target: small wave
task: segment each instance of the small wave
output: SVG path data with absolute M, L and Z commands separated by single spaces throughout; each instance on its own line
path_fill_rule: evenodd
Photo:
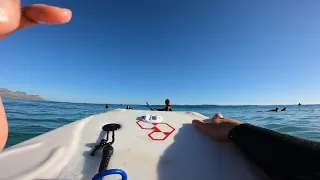
M 287 126 L 283 125 L 277 128 L 274 128 L 274 130 L 284 133 L 286 133 L 298 131 L 302 131 L 303 129 L 303 128 L 295 126 Z

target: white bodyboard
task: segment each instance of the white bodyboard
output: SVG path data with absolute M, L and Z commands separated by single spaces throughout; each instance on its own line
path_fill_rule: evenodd
M 99 144 L 100 140 L 105 137 L 106 133 L 102 129 L 103 126 L 110 123 L 116 123 L 122 126 L 119 130 L 115 131 L 114 153 L 111 158 L 108 169 L 121 169 L 126 172 L 129 180 L 236 180 L 249 180 L 266 178 L 251 163 L 247 162 L 243 155 L 234 148 L 232 144 L 221 144 L 213 141 L 200 133 L 192 127 L 191 122 L 194 119 L 204 119 L 208 118 L 198 113 L 176 112 L 157 112 L 157 114 L 163 118 L 161 123 L 148 123 L 141 121 L 141 117 L 151 113 L 148 111 L 126 110 L 118 109 L 106 113 L 93 116 L 72 123 L 42 135 L 29 140 L 6 149 L 0 153 L 0 180 L 5 179 L 12 180 L 19 179 L 23 180 L 36 179 L 84 179 L 88 180 L 97 174 L 101 158 L 101 150 L 96 152 L 95 156 L 90 155 L 95 145 Z M 119 175 L 112 175 L 105 179 L 120 179 Z

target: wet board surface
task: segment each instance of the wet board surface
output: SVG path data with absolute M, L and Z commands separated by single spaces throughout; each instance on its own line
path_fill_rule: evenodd
M 194 119 L 204 119 L 208 118 L 198 113 L 184 112 L 168 112 L 146 111 L 116 109 L 103 114 L 93 116 L 80 120 L 6 149 L 0 153 L 0 179 L 8 179 L 12 180 L 19 179 L 23 180 L 32 179 L 79 179 L 88 180 L 97 174 L 101 158 L 101 151 L 97 151 L 95 156 L 90 155 L 95 145 L 99 144 L 101 139 L 105 138 L 106 132 L 101 130 L 103 126 L 110 123 L 117 123 L 121 125 L 121 129 L 115 131 L 114 151 L 109 164 L 108 169 L 123 169 L 127 174 L 129 180 L 175 180 L 179 179 L 188 180 L 193 180 L 197 179 L 202 180 L 242 180 L 263 179 L 265 178 L 257 168 L 246 160 L 240 152 L 229 143 L 225 144 L 217 143 L 206 137 L 193 128 L 190 123 Z M 163 117 L 163 122 L 158 124 L 150 124 L 139 121 L 140 117 L 149 114 L 159 115 Z M 122 179 L 117 175 L 111 175 L 106 179 Z

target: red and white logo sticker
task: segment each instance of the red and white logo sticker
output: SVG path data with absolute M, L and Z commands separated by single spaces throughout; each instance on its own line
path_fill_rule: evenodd
M 175 130 L 172 126 L 167 123 L 146 123 L 140 120 L 136 122 L 138 126 L 142 129 L 147 130 L 151 130 L 151 131 L 148 135 L 152 140 L 163 141 L 172 134 Z

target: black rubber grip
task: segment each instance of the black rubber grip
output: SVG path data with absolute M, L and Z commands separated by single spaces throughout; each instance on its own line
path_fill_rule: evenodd
M 113 153 L 114 149 L 111 144 L 108 144 L 104 147 L 103 152 L 102 158 L 100 163 L 99 172 L 106 170 L 108 166 L 110 159 Z

